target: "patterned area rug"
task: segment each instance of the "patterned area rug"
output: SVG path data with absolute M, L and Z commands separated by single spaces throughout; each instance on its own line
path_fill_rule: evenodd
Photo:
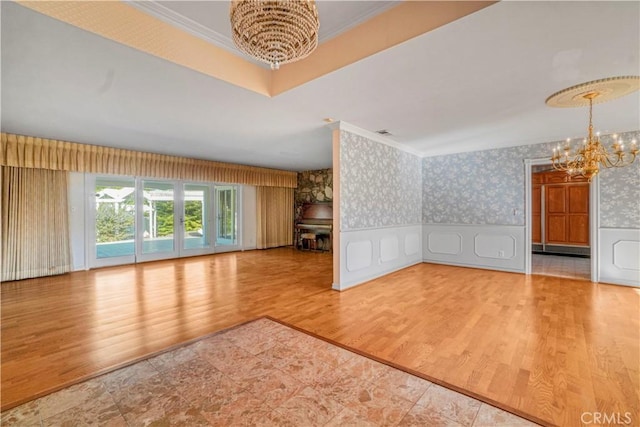
M 466 396 L 342 348 L 267 318 L 257 320 L 226 330 L 129 366 L 67 388 L 2 413 L 1 424 L 5 426 L 69 426 L 92 425 L 119 426 L 211 425 L 226 426 L 482 426 L 531 426 L 530 422 Z

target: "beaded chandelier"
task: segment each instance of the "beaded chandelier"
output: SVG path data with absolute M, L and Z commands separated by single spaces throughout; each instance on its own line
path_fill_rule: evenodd
M 280 65 L 296 61 L 305 58 L 317 47 L 318 40 L 319 20 L 314 0 L 232 0 L 230 8 L 230 18 L 234 43 L 240 50 L 262 62 L 270 63 L 272 69 L 278 69 Z
M 634 162 L 639 152 L 636 139 L 632 139 L 625 150 L 625 142 L 616 134 L 612 135 L 613 143 L 609 151 L 600 141 L 600 132 L 595 132 L 592 121 L 593 103 L 602 102 L 617 98 L 633 92 L 640 86 L 640 76 L 624 76 L 604 79 L 588 82 L 565 89 L 550 96 L 545 102 L 549 105 L 555 107 L 575 107 L 589 105 L 589 116 L 588 135 L 577 146 L 572 153 L 571 140 L 567 139 L 564 146 L 559 145 L 553 149 L 552 160 L 553 167 L 557 170 L 565 171 L 572 175 L 581 175 L 590 180 L 599 173 L 600 168 L 615 168 L 629 166 Z

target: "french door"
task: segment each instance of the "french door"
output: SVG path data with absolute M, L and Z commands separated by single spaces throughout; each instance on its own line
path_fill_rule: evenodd
M 136 190 L 136 183 L 134 178 L 120 177 L 88 177 L 86 184 L 93 194 L 89 199 L 88 210 L 90 219 L 87 223 L 87 246 L 92 254 L 89 258 L 89 263 L 91 267 L 123 264 L 135 262 L 136 251 L 136 219 L 137 215 Z
M 238 238 L 238 195 L 237 186 L 227 185 L 215 186 L 216 214 L 216 245 L 217 251 L 227 251 L 239 249 Z
M 137 206 L 142 206 L 137 216 L 138 222 L 136 237 L 137 248 L 136 255 L 136 261 L 146 261 L 169 258 L 174 258 L 180 256 L 178 243 L 179 237 L 179 224 L 176 224 L 176 207 L 178 200 L 176 192 L 176 185 L 172 182 L 145 180 L 139 180 L 137 195 L 138 201 Z
M 213 207 L 211 201 L 211 189 L 209 185 L 188 183 L 183 185 L 183 203 L 179 220 L 183 229 L 182 234 L 183 238 L 181 244 L 181 255 L 195 255 L 210 252 L 211 246 Z
M 93 256 L 89 257 L 91 267 L 97 267 L 205 254 L 223 251 L 240 249 L 238 242 L 238 186 L 124 177 L 88 176 L 87 187 L 95 189 L 90 199 L 88 241 L 88 247 Z

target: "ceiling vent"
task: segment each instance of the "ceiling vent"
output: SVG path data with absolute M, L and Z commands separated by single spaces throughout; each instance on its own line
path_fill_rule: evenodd
M 389 131 L 385 129 L 380 129 L 382 130 L 377 130 L 376 133 L 377 133 L 384 136 L 388 136 L 392 135 Z

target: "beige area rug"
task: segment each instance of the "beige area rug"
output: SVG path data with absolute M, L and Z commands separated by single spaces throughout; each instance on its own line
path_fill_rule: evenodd
M 93 425 L 116 426 L 192 426 L 207 425 L 230 426 L 484 426 L 524 426 L 535 425 L 528 421 L 466 396 L 342 348 L 267 318 L 260 319 L 220 332 L 112 372 L 61 390 L 2 413 L 2 426 L 72 426 Z

